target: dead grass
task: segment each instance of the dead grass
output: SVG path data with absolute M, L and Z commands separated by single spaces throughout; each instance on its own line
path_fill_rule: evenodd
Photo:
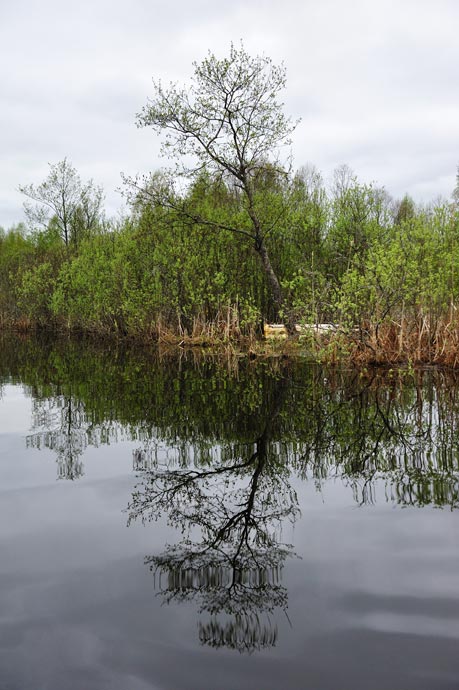
M 187 328 L 180 324 L 170 325 L 160 318 L 145 332 L 127 334 L 130 339 L 146 343 L 156 342 L 165 350 L 178 348 L 183 349 L 207 350 L 233 358 L 281 358 L 301 356 L 313 361 L 329 364 L 345 364 L 363 368 L 372 365 L 438 365 L 459 370 L 459 319 L 453 311 L 446 317 L 434 317 L 421 313 L 412 318 L 402 317 L 398 320 L 389 320 L 379 324 L 366 323 L 347 331 L 338 328 L 335 332 L 308 331 L 295 338 L 263 338 L 254 324 L 241 324 L 237 307 L 229 306 L 220 310 L 215 319 L 209 321 L 202 315 L 195 317 Z M 23 319 L 12 324 L 0 321 L 0 328 L 25 333 L 36 330 L 35 324 Z M 61 327 L 60 331 L 65 332 L 67 328 Z
M 349 357 L 356 365 L 379 364 L 404 364 L 423 365 L 428 364 L 459 368 L 459 320 L 455 318 L 432 318 L 426 315 L 420 315 L 416 318 L 412 319 L 403 318 L 398 321 L 389 321 L 379 325 L 366 324 L 360 331 L 359 335 L 351 337 L 349 343 Z

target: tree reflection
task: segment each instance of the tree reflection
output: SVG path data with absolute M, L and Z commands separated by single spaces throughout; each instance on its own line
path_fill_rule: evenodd
M 82 458 L 88 446 L 96 447 L 102 444 L 119 441 L 127 436 L 125 431 L 117 422 L 108 422 L 100 424 L 95 424 L 87 413 L 85 404 L 70 392 L 69 394 L 52 396 L 45 398 L 38 398 L 33 401 L 32 416 L 32 432 L 26 436 L 26 447 L 38 449 L 46 448 L 56 453 L 57 473 L 57 478 L 65 480 L 77 480 L 84 476 L 84 467 Z
M 457 414 L 439 394 L 442 389 L 422 385 L 406 386 L 403 381 L 381 381 L 376 375 L 355 380 L 347 387 L 322 384 L 314 379 L 307 385 L 279 370 L 275 388 L 268 389 L 264 428 L 253 444 L 232 443 L 212 446 L 205 443 L 177 447 L 176 462 L 157 446 L 134 451 L 134 467 L 144 477 L 129 507 L 131 519 L 150 520 L 166 514 L 170 524 L 182 531 L 182 539 L 157 555 L 148 556 L 145 560 L 153 572 L 165 603 L 197 600 L 201 617 L 198 623 L 199 637 L 203 644 L 249 652 L 276 644 L 277 630 L 271 615 L 276 609 L 287 610 L 287 593 L 282 583 L 282 569 L 287 558 L 293 554 L 292 546 L 282 542 L 282 522 L 295 520 L 298 510 L 297 498 L 291 482 L 294 474 L 305 480 L 313 478 L 319 487 L 324 479 L 337 478 L 351 486 L 356 501 L 362 506 L 375 502 L 377 490 L 382 484 L 386 500 L 405 506 L 458 506 L 458 474 Z
M 83 463 L 81 457 L 88 444 L 87 423 L 83 404 L 70 395 L 34 401 L 33 410 L 33 433 L 28 435 L 26 439 L 27 447 L 40 448 L 44 447 L 54 451 L 57 455 L 57 475 L 58 479 L 74 480 L 82 477 L 84 473 Z
M 312 478 L 318 486 L 331 477 L 338 477 L 350 486 L 359 505 L 384 500 L 411 506 L 457 506 L 459 465 L 459 383 L 457 374 L 432 369 L 414 372 L 375 370 L 364 372 L 329 370 L 297 360 L 253 361 L 238 358 L 229 364 L 195 353 L 163 358 L 159 352 L 111 349 L 69 340 L 44 342 L 34 339 L 3 339 L 0 363 L 0 381 L 21 380 L 33 399 L 33 429 L 26 441 L 30 447 L 49 448 L 57 454 L 58 478 L 77 479 L 83 475 L 83 459 L 86 448 L 125 439 L 153 444 L 159 442 L 176 449 L 182 463 L 213 466 L 218 448 L 234 448 L 240 463 L 250 440 L 262 435 L 266 420 L 272 413 L 272 401 L 279 377 L 285 380 L 283 410 L 272 419 L 271 444 L 276 443 L 277 462 L 304 479 Z
M 226 446 L 221 449 L 213 466 L 202 465 L 197 448 L 193 466 L 171 467 L 170 463 L 161 464 L 156 457 L 152 468 L 144 472 L 143 481 L 134 494 L 129 509 L 130 520 L 156 519 L 165 512 L 171 525 L 181 530 L 182 538 L 177 544 L 167 546 L 163 553 L 146 557 L 146 562 L 154 573 L 164 602 L 197 600 L 200 613 L 207 615 L 207 620 L 199 620 L 199 637 L 202 643 L 214 647 L 226 647 L 249 652 L 276 644 L 277 628 L 271 615 L 276 609 L 287 610 L 287 592 L 282 583 L 282 569 L 286 558 L 294 554 L 291 545 L 282 542 L 282 521 L 294 521 L 298 513 L 297 496 L 290 483 L 288 466 L 279 462 L 278 445 L 271 440 L 273 424 L 279 413 L 285 390 L 285 382 L 280 381 L 262 432 L 252 444 Z M 141 456 L 148 462 L 152 452 L 137 450 L 134 454 L 134 464 L 138 467 Z
M 459 451 L 458 438 L 458 411 L 456 402 L 451 400 L 448 388 L 433 384 L 433 380 L 424 381 L 421 371 L 412 386 L 405 382 L 381 380 L 376 374 L 358 387 L 349 388 L 345 398 L 340 397 L 336 404 L 327 406 L 327 422 L 321 425 L 322 431 L 328 427 L 328 432 L 319 434 L 318 445 L 321 455 L 318 468 L 307 454 L 303 455 L 303 469 L 310 466 L 315 477 L 337 475 L 352 487 L 355 499 L 360 505 L 375 503 L 378 487 L 384 487 L 384 500 L 404 506 L 447 506 L 454 508 L 458 506 Z M 321 417 L 316 408 L 316 419 Z
M 22 381 L 33 400 L 33 430 L 27 438 L 28 446 L 49 448 L 57 454 L 58 477 L 77 480 L 83 473 L 82 457 L 87 447 L 129 439 L 142 445 L 133 454 L 133 468 L 143 477 L 129 507 L 131 520 L 154 520 L 162 514 L 182 533 L 178 541 L 146 559 L 165 602 L 196 601 L 200 611 L 199 636 L 203 644 L 249 652 L 277 643 L 276 614 L 287 609 L 287 593 L 283 584 L 283 570 L 294 549 L 283 536 L 283 526 L 298 516 L 298 501 L 293 487 L 297 481 L 313 482 L 319 491 L 325 482 L 336 481 L 348 486 L 359 506 L 385 501 L 404 507 L 459 507 L 459 376 L 432 369 L 425 371 L 357 371 L 329 370 L 301 361 L 236 359 L 229 365 L 195 352 L 164 359 L 157 353 L 87 347 L 82 352 L 81 341 L 42 346 L 36 341 L 14 341 L 14 347 L 3 347 L 0 363 L 0 381 Z

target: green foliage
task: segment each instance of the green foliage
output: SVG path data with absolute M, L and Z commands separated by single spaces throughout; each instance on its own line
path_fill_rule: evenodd
M 429 324 L 432 334 L 438 322 L 453 323 L 459 300 L 459 193 L 457 184 L 451 201 L 420 209 L 407 194 L 397 203 L 381 187 L 361 183 L 347 165 L 336 169 L 331 191 L 327 192 L 320 173 L 310 165 L 293 174 L 282 152 L 297 124 L 283 113 L 281 93 L 286 83 L 286 70 L 265 56 L 250 57 L 241 43 L 221 59 L 211 53 L 200 63 L 194 63 L 193 77 L 185 87 L 154 81 L 153 96 L 137 117 L 137 126 L 150 128 L 162 137 L 162 152 L 176 161 L 176 169 L 157 171 L 141 180 L 124 178 L 132 216 L 110 226 L 104 219 L 102 190 L 91 181 L 84 184 L 67 158 L 51 166 L 47 177 L 41 184 L 21 186 L 31 233 L 27 236 L 22 226 L 0 233 L 0 322 L 45 324 L 152 338 L 165 333 L 183 339 L 204 330 L 225 338 L 252 335 L 261 322 L 283 319 L 290 335 L 296 332 L 295 324 L 333 322 L 349 333 L 368 331 L 385 322 L 400 326 L 405 319 Z
M 115 268 L 115 238 L 109 234 L 105 234 L 84 242 L 81 247 L 79 254 L 63 264 L 58 279 L 56 289 L 52 298 L 52 307 L 55 315 L 65 318 L 68 325 L 93 330 L 110 330 L 123 329 L 120 307 L 121 279 Z
M 17 301 L 17 291 L 21 275 L 34 260 L 35 254 L 35 247 L 30 238 L 26 237 L 25 226 L 19 225 L 0 235 L 0 322 L 6 323 L 20 319 L 21 313 Z
M 396 210 L 395 221 L 395 225 L 400 225 L 404 222 L 408 221 L 415 216 L 415 206 L 413 200 L 407 195 L 405 195 L 399 204 Z
M 130 217 L 90 233 L 70 250 L 63 245 L 60 228 L 55 217 L 44 227 L 28 235 L 22 225 L 0 233 L 0 318 L 3 323 L 34 323 L 155 338 L 166 332 L 181 337 L 200 333 L 205 324 L 222 338 L 253 334 L 262 320 L 272 321 L 276 316 L 267 274 L 263 272 L 251 238 L 233 232 L 233 227 L 251 233 L 244 197 L 233 182 L 201 172 L 178 198 L 188 211 L 156 204 L 139 196 Z M 418 209 L 407 196 L 396 206 L 382 189 L 360 183 L 346 167 L 338 170 L 333 191 L 327 194 L 319 172 L 307 167 L 292 177 L 282 176 L 274 166 L 266 165 L 252 177 L 253 208 L 265 227 L 264 242 L 282 287 L 284 305 L 280 313 L 301 324 L 332 322 L 350 334 L 386 323 L 399 325 L 404 320 L 427 322 L 433 331 L 440 319 L 454 319 L 459 296 L 459 213 L 457 205 L 444 202 Z M 168 186 L 167 177 L 158 173 L 153 183 Z M 209 226 L 195 219 L 208 218 Z
M 170 158 L 175 158 L 180 170 L 180 188 L 172 171 L 142 181 L 126 178 L 127 193 L 134 205 L 145 202 L 164 210 L 173 210 L 182 225 L 191 223 L 209 231 L 230 232 L 245 246 L 249 241 L 253 251 L 258 255 L 259 269 L 263 272 L 273 314 L 278 318 L 281 311 L 287 313 L 277 270 L 271 258 L 269 238 L 273 232 L 279 233 L 279 223 L 286 211 L 284 188 L 290 173 L 280 162 L 279 150 L 288 143 L 296 124 L 284 115 L 279 96 L 285 85 L 285 67 L 275 65 L 265 56 L 251 57 L 241 44 L 240 49 L 232 45 L 228 57 L 219 60 L 212 52 L 200 64 L 194 63 L 194 76 L 186 88 L 171 84 L 166 90 L 160 82 L 154 82 L 154 94 L 137 118 L 138 127 L 150 127 L 157 133 L 163 135 L 162 152 Z M 208 189 L 222 194 L 223 203 L 208 205 L 204 202 Z M 191 193 L 183 193 L 183 178 L 192 188 Z
M 19 308 L 24 315 L 33 322 L 40 326 L 47 325 L 51 325 L 51 317 L 52 315 L 50 303 L 54 288 L 55 282 L 55 277 L 52 265 L 48 262 L 43 262 L 31 269 L 25 270 L 22 275 L 22 279 L 17 291 L 18 303 Z

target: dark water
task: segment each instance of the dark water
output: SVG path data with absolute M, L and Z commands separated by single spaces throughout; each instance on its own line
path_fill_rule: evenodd
M 446 372 L 377 372 L 327 371 L 304 362 L 219 361 L 194 354 L 179 358 L 163 353 L 134 352 L 111 345 L 97 348 L 81 342 L 52 342 L 4 337 L 0 342 L 0 690 L 182 690 L 281 689 L 427 690 L 459 688 L 459 559 L 458 500 L 459 454 L 459 381 Z

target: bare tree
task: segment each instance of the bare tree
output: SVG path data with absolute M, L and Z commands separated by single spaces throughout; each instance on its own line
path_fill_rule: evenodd
M 285 66 L 275 66 L 268 57 L 250 57 L 242 45 L 239 49 L 232 45 L 228 57 L 220 60 L 211 53 L 200 64 L 194 63 L 194 75 L 189 86 L 184 89 L 172 84 L 167 89 L 159 82 L 154 82 L 154 95 L 137 117 L 138 127 L 152 127 L 155 132 L 164 134 L 162 153 L 177 160 L 175 175 L 169 178 L 169 185 L 164 185 L 164 175 L 159 186 L 154 180 L 124 178 L 134 200 L 144 199 L 148 203 L 175 210 L 194 223 L 217 230 L 231 231 L 251 243 L 259 258 L 267 280 L 276 314 L 281 316 L 285 309 L 283 292 L 269 255 L 266 241 L 276 224 L 271 217 L 266 220 L 262 195 L 257 193 L 258 181 L 274 173 L 280 179 L 288 175 L 288 169 L 280 162 L 280 148 L 290 143 L 290 136 L 297 124 L 284 115 L 279 95 L 286 82 Z M 225 224 L 209 216 L 198 215 L 186 200 L 174 187 L 178 179 L 194 180 L 204 171 L 211 181 L 222 180 L 231 188 L 237 190 L 240 205 L 237 225 Z
M 77 244 L 83 236 L 95 228 L 100 220 L 102 211 L 103 193 L 102 188 L 95 185 L 91 179 L 84 185 L 75 169 L 65 157 L 62 161 L 51 165 L 48 177 L 39 185 L 31 184 L 19 187 L 19 191 L 29 199 L 24 202 L 24 208 L 29 225 L 34 229 L 41 227 L 47 228 L 52 220 L 56 225 L 60 235 L 66 246 L 72 243 Z

